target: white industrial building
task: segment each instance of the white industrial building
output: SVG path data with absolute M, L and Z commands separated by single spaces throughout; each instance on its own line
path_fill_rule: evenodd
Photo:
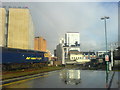
M 80 34 L 77 32 L 68 32 L 65 34 L 65 38 L 61 38 L 59 43 L 56 48 L 56 58 L 57 56 L 58 60 L 62 60 L 62 64 L 65 64 L 63 65 L 68 64 L 74 64 L 78 63 L 79 64 L 83 64 L 87 62 L 90 62 L 90 59 L 92 59 L 96 58 L 96 56 L 94 52 L 81 52 L 80 49 Z
M 72 46 L 80 46 L 80 33 L 78 32 L 67 32 L 65 35 L 65 45 Z
M 58 60 L 62 60 L 62 64 L 66 64 L 66 61 L 69 61 L 70 57 L 69 59 L 68 52 L 72 50 L 76 50 L 80 52 L 80 33 L 78 32 L 68 32 L 65 34 L 65 38 L 61 38 L 59 43 L 56 48 L 56 55 L 58 59 Z

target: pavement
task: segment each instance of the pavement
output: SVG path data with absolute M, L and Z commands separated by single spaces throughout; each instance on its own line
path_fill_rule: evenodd
M 68 77 L 66 72 L 66 74 L 65 74 L 61 73 L 64 71 L 62 70 L 57 70 L 59 71 L 54 71 L 46 73 L 38 74 L 33 75 L 29 76 L 22 77 L 10 79 L 2 81 L 0 82 L 4 85 L 0 85 L 4 87 L 3 88 L 31 88 L 59 88 L 63 87 L 64 88 L 106 88 L 105 77 L 105 73 L 106 75 L 105 71 L 88 70 L 80 70 L 80 83 L 77 85 L 70 85 L 65 83 L 64 81 L 65 77 Z M 109 87 L 107 88 L 118 88 L 120 85 L 119 86 L 119 81 L 117 81 L 118 79 L 118 72 L 109 72 L 109 77 L 108 79 L 109 83 Z M 63 77 L 59 76 L 62 74 L 63 75 Z M 76 75 L 78 74 L 74 74 L 72 75 Z M 72 80 L 70 81 L 74 81 L 76 80 Z

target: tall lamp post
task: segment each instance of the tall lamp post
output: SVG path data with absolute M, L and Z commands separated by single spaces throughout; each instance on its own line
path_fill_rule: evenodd
M 106 59 L 108 56 L 107 53 L 108 55 L 107 50 L 107 36 L 106 23 L 106 19 L 109 19 L 109 17 L 105 16 L 100 19 L 103 20 L 104 20 L 105 24 L 105 37 L 106 49 L 105 60 L 106 60 L 106 85 L 108 88 L 108 77 L 109 67 L 109 63 Z M 107 56 L 107 57 L 106 58 L 106 56 Z

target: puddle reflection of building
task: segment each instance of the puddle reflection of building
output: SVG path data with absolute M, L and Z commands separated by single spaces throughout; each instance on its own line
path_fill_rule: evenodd
M 66 83 L 64 84 L 70 84 L 75 85 L 79 84 L 81 80 L 80 75 L 80 70 L 65 70 L 61 71 L 60 75 L 62 80 Z

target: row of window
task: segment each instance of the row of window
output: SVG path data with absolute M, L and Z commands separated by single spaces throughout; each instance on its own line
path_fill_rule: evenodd
M 83 59 L 91 59 L 95 57 L 71 57 L 72 60 Z
M 83 57 L 71 57 L 72 60 L 79 59 L 83 59 Z

